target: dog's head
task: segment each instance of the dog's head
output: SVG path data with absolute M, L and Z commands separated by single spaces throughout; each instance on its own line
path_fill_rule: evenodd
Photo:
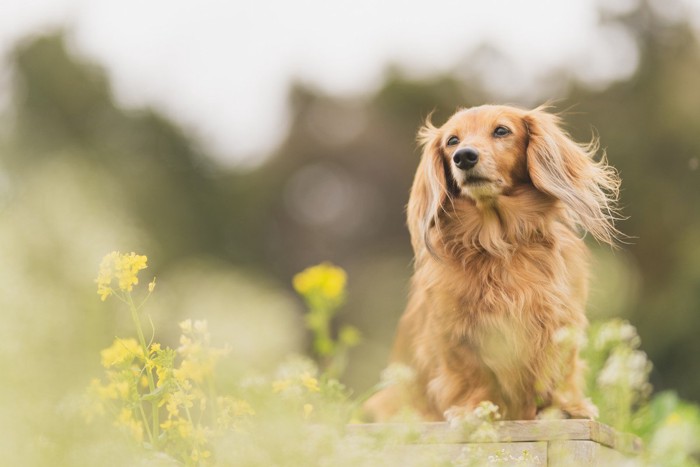
M 423 147 L 423 154 L 414 182 L 408 208 L 408 221 L 414 248 L 429 247 L 428 234 L 441 210 L 457 196 L 472 199 L 480 209 L 498 209 L 498 197 L 508 196 L 521 187 L 535 189 L 560 201 L 573 224 L 590 233 L 600 241 L 613 244 L 617 232 L 613 224 L 619 184 L 619 179 L 614 169 L 607 165 L 604 156 L 597 162 L 593 159 L 598 148 L 597 139 L 583 146 L 572 141 L 566 132 L 560 128 L 560 119 L 542 108 L 524 110 L 512 107 L 487 105 L 458 111 L 441 127 L 435 127 L 429 119 L 419 133 L 418 138 Z

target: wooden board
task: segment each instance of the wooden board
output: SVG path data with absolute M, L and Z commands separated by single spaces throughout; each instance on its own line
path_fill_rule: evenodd
M 642 446 L 640 439 L 627 433 L 620 433 L 608 426 L 595 421 L 572 419 L 567 420 L 502 421 L 494 423 L 495 437 L 488 441 L 505 443 L 514 442 L 565 441 L 591 441 L 626 454 L 637 454 L 641 452 Z M 452 427 L 446 422 L 424 422 L 407 426 L 414 432 L 414 443 L 423 444 L 427 443 L 450 444 L 465 444 L 483 440 L 475 440 L 472 436 L 472 432 L 458 427 Z M 407 425 L 402 423 L 350 424 L 347 429 L 371 432 L 389 432 L 394 431 L 406 432 Z
M 485 466 L 489 465 L 508 466 L 514 465 L 521 466 L 548 466 L 548 442 L 521 442 L 516 443 L 453 444 L 416 444 L 400 446 L 392 446 L 385 450 L 381 460 L 378 464 L 404 467 L 411 466 L 445 465 L 474 466 Z
M 626 455 L 620 452 L 592 441 L 575 441 L 568 440 L 564 441 L 549 441 L 547 451 L 548 466 L 553 467 L 592 467 L 603 466 L 626 467 L 635 467 L 641 465 L 641 460 L 637 457 Z

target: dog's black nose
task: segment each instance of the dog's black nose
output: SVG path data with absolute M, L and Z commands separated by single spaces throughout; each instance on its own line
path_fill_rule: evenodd
M 453 160 L 456 166 L 460 169 L 464 170 L 468 170 L 474 167 L 477 163 L 479 159 L 479 154 L 477 150 L 468 146 L 467 148 L 463 148 L 455 152 L 453 156 Z

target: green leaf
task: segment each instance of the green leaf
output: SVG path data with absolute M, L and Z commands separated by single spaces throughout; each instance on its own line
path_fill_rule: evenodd
M 167 391 L 165 391 L 165 387 L 164 385 L 157 388 L 153 391 L 147 394 L 142 395 L 141 398 L 142 401 L 150 401 L 155 400 L 159 398 Z

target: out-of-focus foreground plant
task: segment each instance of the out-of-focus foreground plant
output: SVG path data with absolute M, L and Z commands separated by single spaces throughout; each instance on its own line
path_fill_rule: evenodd
M 130 312 L 138 339 L 117 337 L 111 346 L 101 351 L 101 361 L 105 371 L 104 378 L 91 380 L 88 392 L 92 397 L 87 416 L 110 414 L 115 424 L 148 450 L 161 451 L 186 464 L 195 464 L 210 457 L 212 438 L 223 430 L 234 428 L 255 412 L 246 401 L 218 395 L 214 379 L 214 372 L 217 360 L 227 353 L 226 349 L 211 346 L 206 321 L 184 321 L 179 324 L 181 330 L 180 345 L 177 349 L 164 348 L 154 340 L 154 331 L 147 343 L 142 326 L 142 309 L 155 287 L 155 278 L 148 286 L 147 294 L 139 301 L 134 299 L 133 287 L 139 283 L 138 272 L 147 267 L 147 256 L 114 252 L 106 256 L 101 264 L 97 279 L 98 293 L 103 301 L 112 296 L 123 302 Z
M 155 278 L 141 294 L 133 287 L 139 284 L 138 273 L 147 267 L 147 258 L 141 255 L 112 252 L 104 258 L 98 273 L 97 290 L 102 300 L 113 297 L 124 303 L 132 318 L 136 337 L 118 338 L 100 354 L 105 374 L 89 383 L 86 415 L 89 421 L 107 421 L 143 449 L 143 453 L 160 462 L 189 465 L 206 465 L 217 463 L 276 465 L 302 463 L 339 448 L 334 440 L 342 434 L 338 427 L 344 427 L 355 408 L 345 387 L 330 375 L 343 370 L 346 350 L 358 341 L 359 335 L 354 328 L 344 327 L 337 341 L 331 337 L 330 320 L 344 299 L 345 273 L 342 269 L 325 264 L 309 269 L 295 278 L 295 285 L 309 305 L 308 322 L 313 334 L 317 354 L 324 359 L 327 369 L 322 375 L 315 363 L 301 356 L 293 357 L 282 363 L 273 375 L 252 375 L 225 391 L 218 388 L 216 363 L 228 353 L 227 348 L 212 347 L 206 321 L 185 320 L 179 324 L 181 330 L 180 345 L 177 349 L 168 348 L 155 341 L 155 332 L 150 317 L 151 335 L 147 341 L 143 328 L 144 306 L 155 287 Z M 309 447 L 307 452 L 289 453 L 289 445 L 298 449 L 303 445 Z
M 302 296 L 308 307 L 308 311 L 305 316 L 307 326 L 313 335 L 313 349 L 320 361 L 325 372 L 330 376 L 339 377 L 347 365 L 348 350 L 360 342 L 360 333 L 355 327 L 348 325 L 343 325 L 339 330 L 335 339 L 332 334 L 332 319 L 343 304 L 346 297 L 345 289 L 347 277 L 344 270 L 329 263 L 324 263 L 308 268 L 294 276 L 293 285 L 296 291 Z
M 652 388 L 648 380 L 653 365 L 641 349 L 641 340 L 635 327 L 625 320 L 615 319 L 609 321 L 593 324 L 589 331 L 588 342 L 583 355 L 589 366 L 588 379 L 589 392 L 600 411 L 600 421 L 608 424 L 619 430 L 634 433 L 642 438 L 646 446 L 644 460 L 651 465 L 676 466 L 700 466 L 700 407 L 680 400 L 673 391 L 664 391 L 651 397 Z
M 226 388 L 221 386 L 216 364 L 227 355 L 227 349 L 212 346 L 206 322 L 187 320 L 180 323 L 181 336 L 177 350 L 156 343 L 153 329 L 148 341 L 143 330 L 144 306 L 155 287 L 155 279 L 142 291 L 136 290 L 139 272 L 147 267 L 146 256 L 113 252 L 104 258 L 97 277 L 98 293 L 103 301 L 112 296 L 125 304 L 133 321 L 136 337 L 118 338 L 100 354 L 105 374 L 89 383 L 86 415 L 91 422 L 106 421 L 138 447 L 137 456 L 144 456 L 165 465 L 383 465 L 403 451 L 395 448 L 415 436 L 410 416 L 404 430 L 368 432 L 348 429 L 348 423 L 366 394 L 355 396 L 336 379 L 346 365 L 348 349 L 359 342 L 359 331 L 345 326 L 333 335 L 331 321 L 345 299 L 346 273 L 341 269 L 326 263 L 306 269 L 294 277 L 293 284 L 308 306 L 307 325 L 313 336 L 313 349 L 322 367 L 304 356 L 291 356 L 271 375 L 251 375 Z M 700 408 L 681 401 L 671 392 L 660 393 L 650 400 L 651 388 L 647 380 L 652 366 L 641 349 L 637 330 L 624 320 L 614 320 L 592 325 L 584 355 L 589 364 L 589 392 L 601 411 L 601 420 L 621 430 L 634 432 L 643 438 L 647 448 L 642 461 L 650 465 L 681 466 L 699 465 L 695 456 L 700 452 Z M 464 420 L 479 439 L 490 440 L 495 433 L 493 422 L 498 419 L 498 408 L 487 401 Z M 454 463 L 458 465 L 476 465 L 493 455 L 486 444 L 466 449 Z M 443 462 L 434 451 L 411 451 L 410 465 L 433 465 Z M 405 369 L 389 367 L 378 387 L 400 383 L 411 375 L 403 375 Z

